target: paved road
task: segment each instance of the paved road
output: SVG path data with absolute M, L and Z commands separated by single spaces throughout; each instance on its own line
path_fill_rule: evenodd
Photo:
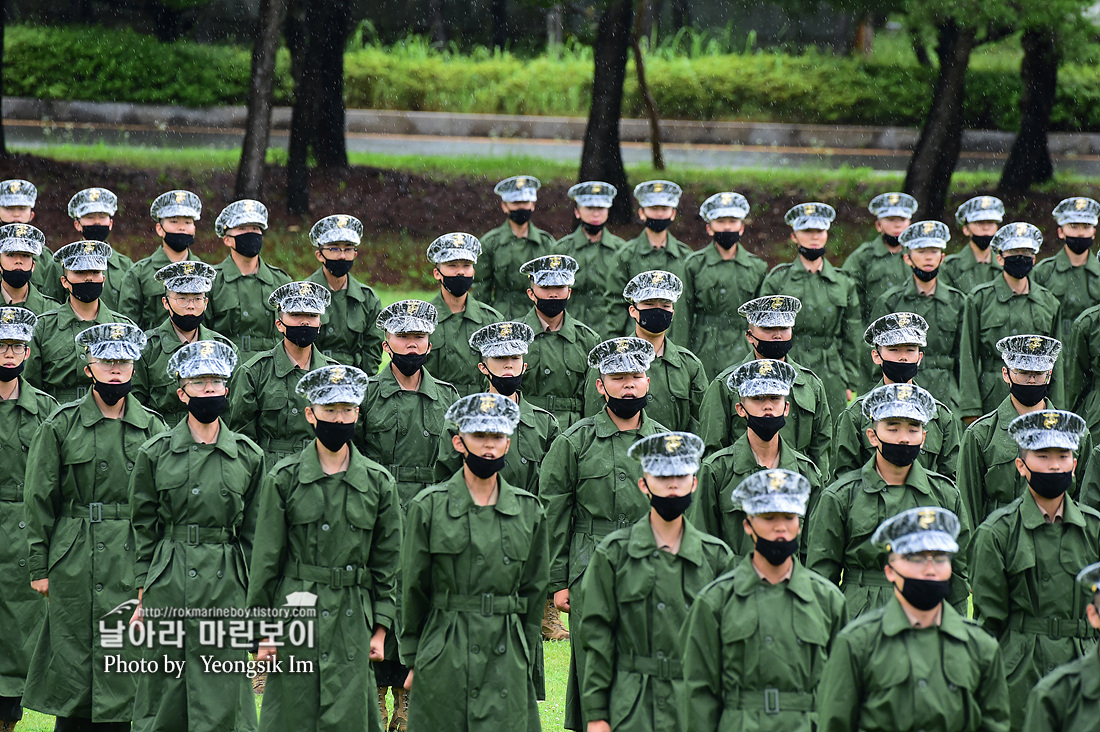
M 865 167 L 880 171 L 905 171 L 909 158 L 908 151 L 865 149 L 834 149 L 763 147 L 724 145 L 667 144 L 663 148 L 666 162 L 676 165 L 716 169 L 783 167 L 814 168 Z M 242 132 L 199 128 L 159 129 L 153 126 L 76 124 L 59 125 L 30 121 L 8 121 L 4 122 L 8 145 L 15 148 L 32 149 L 59 143 L 129 145 L 165 148 L 194 148 L 231 149 L 241 147 Z M 413 151 L 425 156 L 533 157 L 559 161 L 579 161 L 582 145 L 576 141 L 463 137 L 392 135 L 348 133 L 348 147 L 350 152 L 370 152 L 406 155 Z M 1055 172 L 1100 177 L 1100 156 L 1055 157 Z M 1000 171 L 1005 155 L 984 153 L 962 153 L 957 169 L 964 171 Z M 623 157 L 627 164 L 647 162 L 650 158 L 650 147 L 644 143 L 623 143 Z M 275 131 L 271 145 L 286 149 L 288 138 L 287 132 Z

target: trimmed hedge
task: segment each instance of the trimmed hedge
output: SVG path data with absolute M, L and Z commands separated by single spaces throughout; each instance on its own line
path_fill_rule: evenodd
M 920 126 L 927 109 L 935 75 L 931 69 L 815 54 L 792 56 L 775 53 L 674 58 L 658 53 L 647 61 L 648 80 L 662 116 L 671 119 L 773 121 L 809 123 Z M 5 78 L 7 94 L 31 97 L 145 103 L 171 103 L 192 107 L 245 103 L 251 56 L 247 49 L 182 42 L 169 45 L 127 30 L 37 28 L 17 26 L 6 29 Z M 459 56 L 431 50 L 415 43 L 388 49 L 373 46 L 349 52 L 346 57 L 346 99 L 349 107 L 422 111 L 587 116 L 593 66 L 590 49 L 523 59 L 501 52 Z M 1001 69 L 977 65 L 969 71 L 965 115 L 968 127 L 1009 130 L 1016 128 L 1021 85 L 1017 68 Z M 1061 68 L 1052 124 L 1057 130 L 1100 131 L 1100 74 L 1095 66 L 1070 64 Z M 276 103 L 288 104 L 291 93 L 288 53 L 282 50 L 277 63 Z M 627 76 L 623 114 L 644 116 L 632 69 Z

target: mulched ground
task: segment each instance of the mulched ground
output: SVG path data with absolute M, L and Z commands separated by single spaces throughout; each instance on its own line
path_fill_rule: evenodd
M 456 230 L 481 234 L 503 222 L 498 199 L 492 192 L 493 181 L 475 177 L 444 181 L 398 171 L 364 167 L 313 174 L 310 216 L 290 216 L 285 213 L 285 169 L 268 165 L 264 195 L 272 217 L 264 256 L 299 277 L 314 269 L 306 233 L 313 222 L 332 213 L 351 213 L 363 221 L 368 248 L 356 270 L 369 282 L 392 285 L 419 285 L 425 281 L 424 249 L 436 236 Z M 34 224 L 44 231 L 53 250 L 76 238 L 66 211 L 68 200 L 77 190 L 96 185 L 108 188 L 120 197 L 120 210 L 110 242 L 137 260 L 150 252 L 156 242 L 147 213 L 150 202 L 162 192 L 180 187 L 197 192 L 205 204 L 195 249 L 206 260 L 216 262 L 225 256 L 224 246 L 213 235 L 213 219 L 231 201 L 235 174 L 231 172 L 198 175 L 183 169 L 149 169 L 62 162 L 23 153 L 0 159 L 0 178 L 28 178 L 40 189 Z M 815 198 L 813 191 L 789 190 L 779 196 L 737 187 L 754 204 L 746 246 L 773 264 L 793 256 L 783 215 L 794 204 Z M 828 200 L 839 212 L 830 243 L 830 255 L 838 264 L 853 247 L 874 233 L 865 205 L 882 187 L 868 187 L 850 200 Z M 1054 253 L 1055 227 L 1049 213 L 1062 197 L 1090 192 L 1068 190 L 1027 196 L 1003 196 L 1011 219 L 1035 222 L 1050 238 L 1043 254 Z M 560 237 L 575 228 L 571 204 L 562 185 L 542 189 L 535 223 Z M 673 230 L 678 238 L 696 248 L 706 245 L 707 236 L 696 212 L 705 194 L 688 186 L 680 203 L 681 216 Z M 960 191 L 950 199 L 950 211 L 965 199 L 992 191 Z M 629 239 L 640 230 L 640 224 L 615 230 Z M 736 188 L 736 172 L 730 172 L 731 185 Z

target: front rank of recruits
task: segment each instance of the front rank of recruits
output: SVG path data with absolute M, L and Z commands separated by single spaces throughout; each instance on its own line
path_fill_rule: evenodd
M 28 180 L 0 181 L 0 572 L 0 732 L 21 727 L 24 708 L 55 716 L 58 732 L 153 732 L 538 730 L 547 689 L 543 641 L 569 641 L 564 717 L 568 730 L 1095 731 L 1100 703 L 1100 383 L 1100 267 L 1093 254 L 1100 203 L 1071 197 L 1053 209 L 1057 251 L 1041 261 L 1043 230 L 1006 217 L 1004 203 L 989 195 L 966 200 L 955 214 L 961 248 L 948 255 L 951 227 L 918 217 L 914 198 L 888 191 L 869 201 L 873 234 L 839 267 L 827 255 L 833 207 L 810 200 L 788 210 L 790 260 L 771 269 L 750 250 L 750 202 L 734 190 L 711 194 L 698 210 L 710 242 L 695 253 L 678 239 L 681 187 L 656 179 L 633 189 L 641 230 L 621 239 L 606 228 L 616 187 L 594 180 L 570 187 L 576 230 L 558 240 L 536 225 L 540 181 L 524 174 L 495 185 L 504 222 L 482 236 L 445 232 L 425 247 L 436 293 L 387 304 L 354 273 L 365 240 L 362 223 L 347 213 L 321 218 L 307 234 L 318 269 L 299 282 L 264 258 L 268 208 L 254 199 L 230 202 L 212 224 L 225 258 L 211 265 L 192 252 L 204 211 L 194 192 L 169 190 L 152 201 L 150 250 L 136 263 L 107 243 L 120 215 L 117 195 L 101 187 L 77 191 L 67 206 L 75 228 L 51 240 L 33 224 L 37 191 Z M 213 632 L 203 617 L 291 608 L 309 617 L 309 634 L 255 621 L 236 633 Z M 175 613 L 174 632 L 133 639 Z M 260 712 L 254 703 L 255 670 L 267 670 Z

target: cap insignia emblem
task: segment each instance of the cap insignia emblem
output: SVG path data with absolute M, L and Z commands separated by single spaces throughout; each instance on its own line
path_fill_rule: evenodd
M 345 228 L 348 222 L 348 217 L 344 216 L 345 215 L 341 215 L 337 217 L 336 222 L 338 228 Z
M 1054 429 L 1059 422 L 1059 415 L 1053 411 L 1044 415 L 1043 424 L 1044 428 L 1049 429 Z
M 816 211 L 816 206 L 813 204 L 805 204 L 803 210 L 803 215 L 808 216 L 813 216 Z
M 897 324 L 902 327 L 908 326 L 911 320 L 911 317 L 909 313 L 902 313 L 897 316 Z
M 908 385 L 900 385 L 897 391 L 897 395 L 898 399 L 903 400 L 907 400 L 911 398 L 913 394 L 912 387 Z
M 935 511 L 929 510 L 923 510 L 918 513 L 919 518 L 918 522 L 921 529 L 927 530 L 935 523 L 936 515 Z
M 212 355 L 214 351 L 214 344 L 211 342 L 204 342 L 201 346 L 199 351 L 199 355 L 204 357 L 208 357 Z
M 176 191 L 174 195 L 176 203 L 183 203 L 186 198 L 186 193 L 183 191 Z
M 553 269 L 561 268 L 562 263 L 562 259 L 558 256 L 553 256 L 549 258 L 549 267 Z
M 929 221 L 924 223 L 923 228 L 923 234 L 930 234 L 936 228 L 933 222 Z
M 980 206 L 983 210 L 989 208 L 992 204 L 992 198 L 987 196 L 980 198 Z
M 769 472 L 768 490 L 772 492 L 777 492 L 782 488 L 785 482 L 785 476 L 783 472 L 777 470 Z
M 406 310 L 407 314 L 411 315 L 415 315 L 418 311 L 418 304 L 414 301 L 409 301 L 406 306 Z
M 772 310 L 779 310 L 782 306 L 783 302 L 783 298 L 781 296 L 777 296 L 772 299 Z
M 682 445 L 682 436 L 671 434 L 665 436 L 665 449 L 667 454 L 673 454 Z
M 92 189 L 88 195 L 88 199 L 93 202 L 98 200 L 101 196 L 100 190 L 96 189 Z
M 330 383 L 337 384 L 342 382 L 345 377 L 345 369 L 342 367 L 335 367 L 330 370 L 329 379 Z
M 721 194 L 721 203 L 724 205 L 728 205 L 732 203 L 732 195 L 728 193 Z
M 1027 224 L 1023 223 L 1019 223 L 1016 227 L 1016 235 L 1021 236 L 1027 232 Z
M 488 413 L 492 411 L 495 405 L 496 401 L 491 395 L 485 395 L 480 398 L 479 407 L 481 412 Z
M 251 212 L 255 210 L 255 206 L 254 202 L 250 201 L 245 201 L 242 208 L 246 212 Z
M 1087 200 L 1083 198 L 1078 198 L 1075 203 L 1076 210 L 1082 210 L 1086 208 L 1087 204 Z
M 890 204 L 897 204 L 900 199 L 899 194 L 893 193 L 895 194 L 890 194 L 888 199 Z
M 662 192 L 664 188 L 663 184 L 659 183 L 653 185 L 652 190 L 653 192 L 657 193 Z
M 89 254 L 94 252 L 96 248 L 95 243 L 91 241 L 86 241 L 83 248 L 84 253 L 88 253 Z
M 619 353 L 625 353 L 629 350 L 630 346 L 630 342 L 624 339 L 618 341 L 616 345 L 616 351 Z
M 21 185 L 18 181 L 14 181 L 9 184 L 9 191 L 12 193 L 16 193 L 20 189 Z
M 591 193 L 595 194 L 599 194 L 602 190 L 602 186 L 598 184 L 591 186 Z
M 122 339 L 125 334 L 125 327 L 121 325 L 112 325 L 110 329 L 110 338 L 116 340 Z
M 512 331 L 512 325 L 509 323 L 503 323 L 499 329 L 499 336 L 503 338 L 507 338 L 511 337 Z
M 521 189 L 525 187 L 527 183 L 525 177 L 517 177 L 515 180 L 515 185 L 517 189 Z
M 773 371 L 773 367 L 771 363 L 767 361 L 762 361 L 758 369 L 759 375 L 768 375 Z
M 11 309 L 7 309 L 3 311 L 2 322 L 7 323 L 11 323 L 15 321 L 15 311 Z
M 1037 352 L 1040 348 L 1042 344 L 1041 338 L 1037 337 L 1031 337 L 1028 342 L 1028 346 L 1029 350 L 1033 352 Z

